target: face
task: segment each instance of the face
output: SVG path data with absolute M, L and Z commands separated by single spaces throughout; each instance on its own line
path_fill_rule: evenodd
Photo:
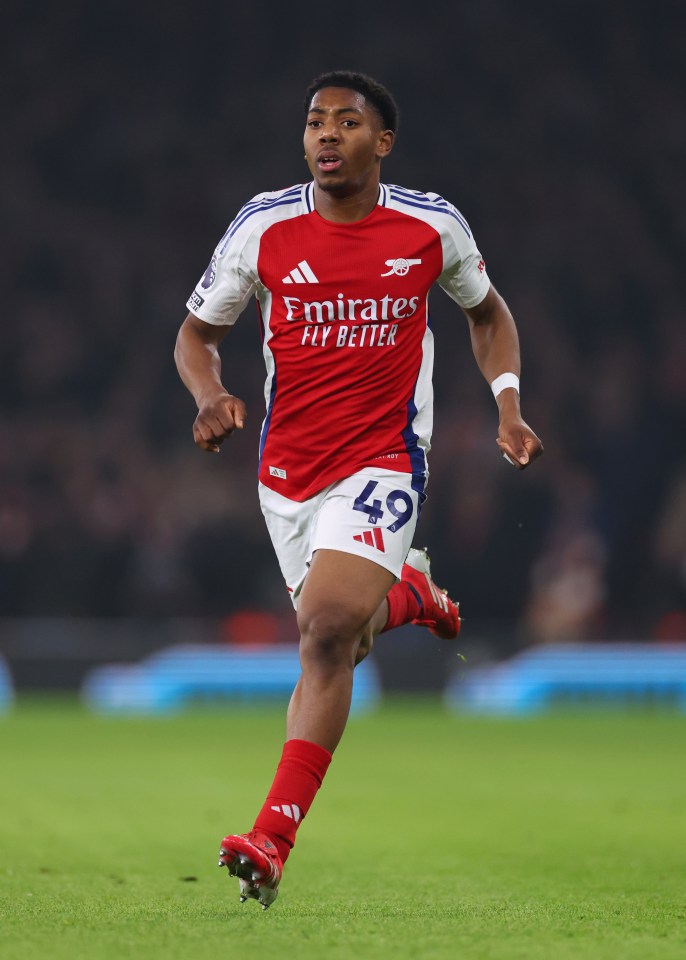
M 390 152 L 394 137 L 392 131 L 382 129 L 381 119 L 375 109 L 367 103 L 363 95 L 347 88 L 327 87 L 318 91 L 312 99 L 308 113 L 304 138 L 305 156 L 310 170 L 318 186 L 322 190 L 343 196 L 351 195 L 378 181 L 380 160 Z

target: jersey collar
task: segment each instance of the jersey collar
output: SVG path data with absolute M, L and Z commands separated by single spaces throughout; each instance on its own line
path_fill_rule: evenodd
M 303 194 L 303 201 L 308 213 L 312 213 L 315 209 L 314 188 L 314 180 L 304 185 Z M 389 195 L 388 187 L 384 184 L 380 182 L 379 197 L 378 195 L 377 205 L 385 207 L 388 203 Z

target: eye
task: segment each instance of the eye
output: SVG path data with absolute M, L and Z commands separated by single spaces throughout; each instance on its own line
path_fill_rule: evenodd
M 315 119 L 311 120 L 307 120 L 307 126 L 312 128 L 316 128 L 320 126 L 322 121 Z
M 358 125 L 357 121 L 351 119 L 347 119 L 343 121 L 343 125 L 349 127 L 355 127 Z

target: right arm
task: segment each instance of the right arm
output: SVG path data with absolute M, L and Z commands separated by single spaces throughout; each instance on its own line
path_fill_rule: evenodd
M 199 410 L 193 425 L 193 435 L 196 444 L 205 451 L 218 453 L 223 440 L 232 434 L 234 429 L 242 429 L 246 420 L 246 408 L 243 401 L 227 392 L 221 381 L 221 363 L 218 347 L 228 331 L 228 327 L 205 323 L 190 312 L 179 330 L 174 354 L 177 368 L 182 381 L 193 396 Z

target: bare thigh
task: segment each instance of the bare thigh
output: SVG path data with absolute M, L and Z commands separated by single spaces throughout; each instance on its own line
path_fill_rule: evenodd
M 362 634 L 395 582 L 395 574 L 366 558 L 333 550 L 322 549 L 316 551 L 302 589 L 298 610 L 298 622 L 304 643 L 333 643 L 348 646 L 353 663 Z

